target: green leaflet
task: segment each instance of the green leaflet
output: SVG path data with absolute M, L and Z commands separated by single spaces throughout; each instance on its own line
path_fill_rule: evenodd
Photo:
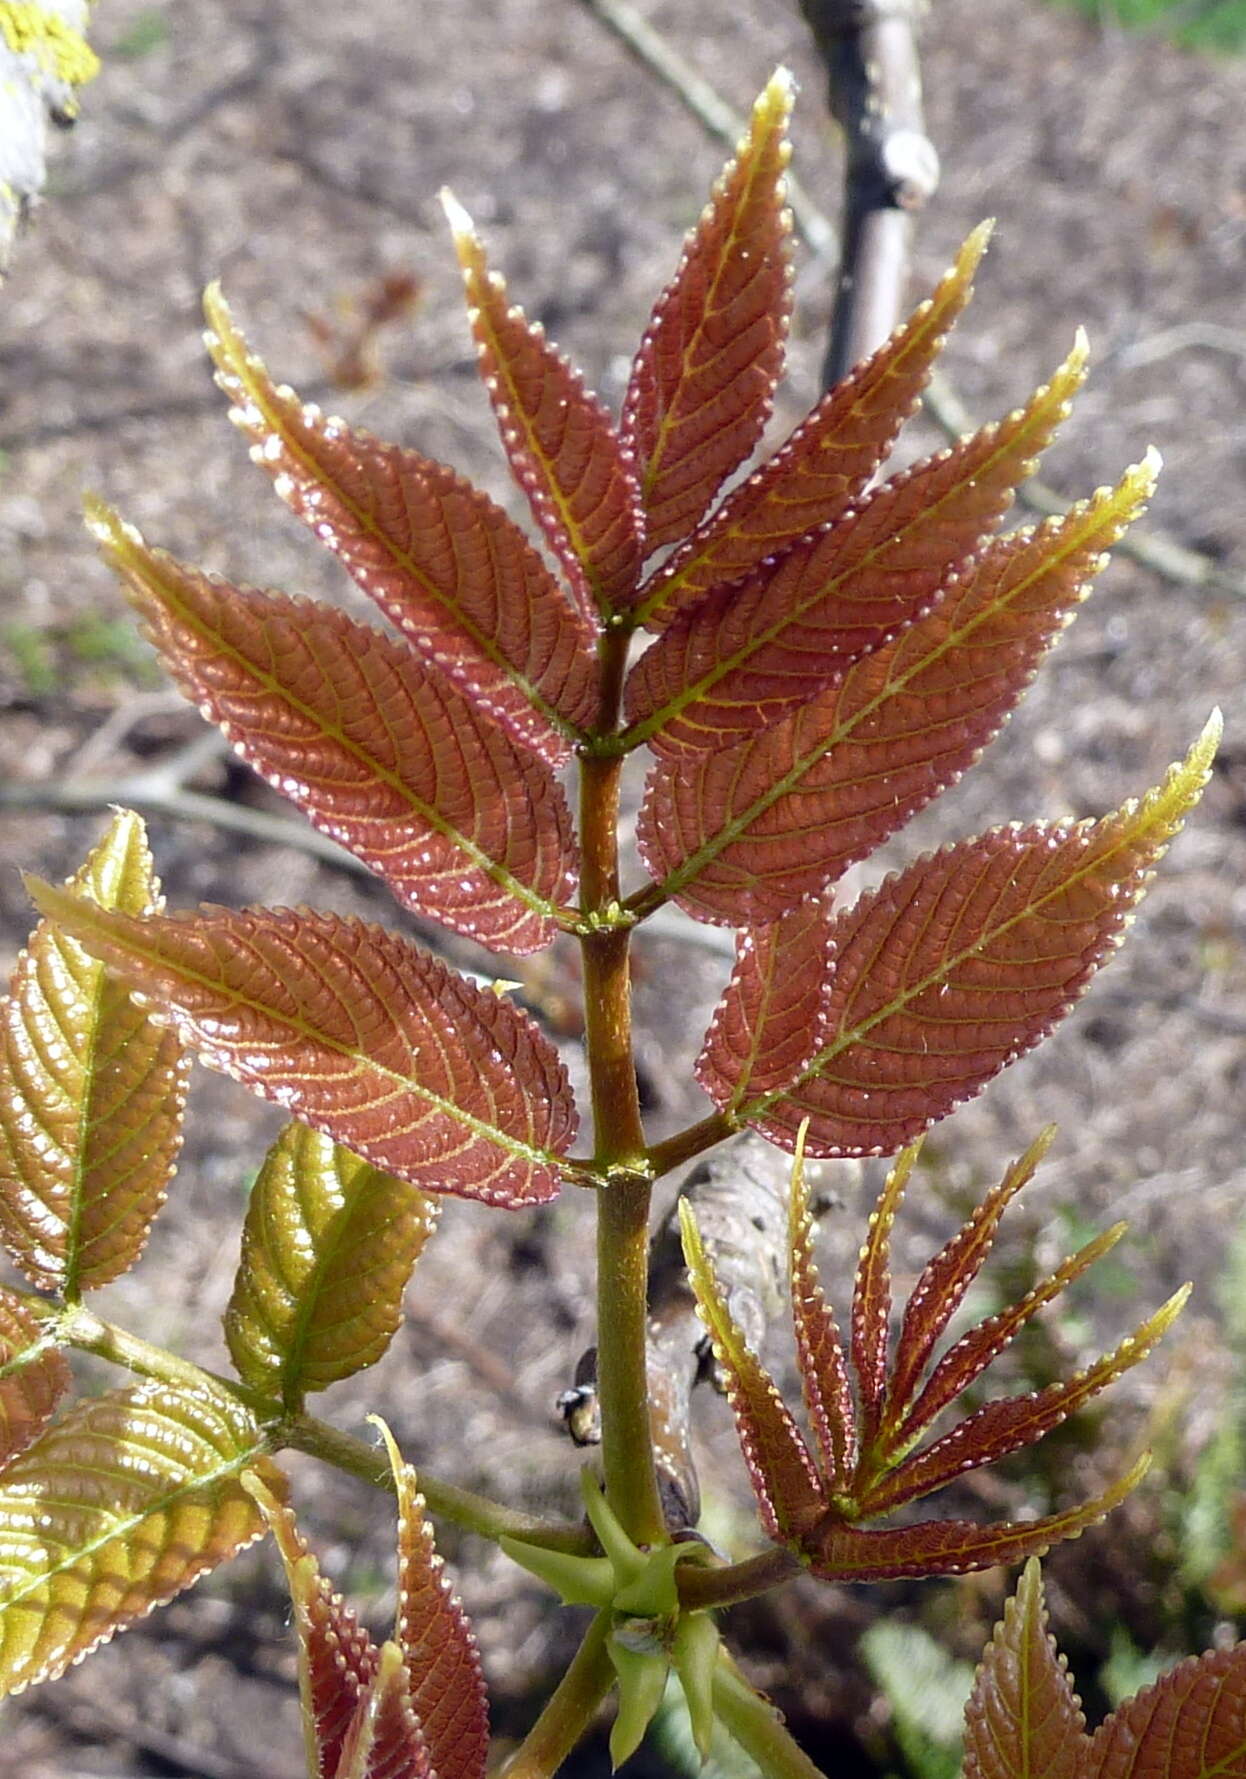
M 270 1149 L 253 1188 L 242 1240 L 242 1259 L 224 1324 L 230 1352 L 241 1378 L 251 1387 L 280 1398 L 291 1412 L 298 1409 L 306 1392 L 320 1390 L 375 1363 L 384 1353 L 399 1323 L 403 1293 L 413 1265 L 436 1224 L 437 1204 L 416 1188 L 376 1168 L 317 1132 L 291 1123 Z

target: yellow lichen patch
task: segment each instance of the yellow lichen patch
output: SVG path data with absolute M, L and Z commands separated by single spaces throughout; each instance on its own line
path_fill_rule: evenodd
M 0 0 L 0 32 L 11 52 L 34 56 L 43 70 L 70 86 L 79 86 L 94 78 L 99 71 L 99 60 L 82 34 L 32 0 Z

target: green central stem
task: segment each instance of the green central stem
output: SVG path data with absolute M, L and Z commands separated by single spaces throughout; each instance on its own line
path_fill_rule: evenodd
M 654 1467 L 649 1415 L 646 1361 L 650 1170 L 640 1109 L 632 1038 L 629 929 L 615 925 L 592 927 L 617 911 L 619 895 L 618 824 L 621 758 L 585 757 L 581 760 L 582 904 L 588 930 L 581 933 L 587 1051 L 594 1121 L 594 1166 L 604 1182 L 599 1192 L 597 1249 L 598 1391 L 602 1423 L 603 1464 L 607 1499 L 627 1532 L 637 1544 L 665 1543 L 666 1531 Z M 608 632 L 599 644 L 602 687 L 601 734 L 615 728 L 629 638 L 626 631 Z

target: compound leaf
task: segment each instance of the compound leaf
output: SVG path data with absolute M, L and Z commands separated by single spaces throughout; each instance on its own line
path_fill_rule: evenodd
M 827 1494 L 845 1487 L 857 1458 L 858 1440 L 854 1402 L 841 1335 L 823 1293 L 813 1255 L 813 1224 L 803 1162 L 803 1137 L 798 1141 L 792 1173 L 789 1212 L 790 1294 L 798 1362 L 805 1407 L 816 1438 Z
M 737 936 L 736 962 L 729 985 L 716 1010 L 696 1067 L 697 1079 L 723 1109 L 732 1109 L 749 1096 L 780 1091 L 792 1083 L 821 1045 L 825 1032 L 826 981 L 833 964 L 830 910 L 812 897 L 767 927 L 747 928 Z
M 1214 1651 L 1186 1660 L 1118 1708 L 1096 1731 L 1082 1769 L 1084 1779 L 1193 1779 L 1242 1779 L 1246 1772 L 1246 1644 L 1240 1642 L 1230 1649 Z
M 724 747 L 777 721 L 835 682 L 850 665 L 894 637 L 922 614 L 1006 511 L 1015 490 L 1066 414 L 1085 372 L 1086 348 L 1080 335 L 1067 361 L 1026 407 L 890 480 L 832 526 L 808 538 L 738 585 L 714 590 L 680 615 L 639 659 L 627 682 L 628 742 L 646 741 L 661 756 Z
M 658 301 L 635 361 L 623 407 L 622 435 L 636 460 L 648 523 L 648 547 L 652 550 L 681 538 L 698 522 L 724 480 L 754 449 L 765 425 L 782 363 L 790 307 L 789 218 L 785 209 L 783 176 L 790 153 L 785 133 L 795 91 L 791 76 L 780 68 L 757 99 L 747 132 L 716 184 L 701 219 L 686 241 L 677 273 Z
M 159 1029 L 131 1003 L 127 993 L 58 923 L 41 922 L 18 961 L 10 996 L 0 1007 L 0 1240 L 36 1287 L 73 1298 L 120 1276 L 137 1260 L 164 1197 L 180 1144 L 186 1070 L 177 1038 Z M 76 910 L 98 907 L 141 916 L 161 904 L 141 818 L 122 810 L 61 896 Z
M 299 1684 L 308 1772 L 318 1779 L 336 1779 L 345 1742 L 379 1666 L 379 1656 L 374 1644 L 349 1607 L 326 1580 L 299 1529 L 289 1501 L 288 1485 L 283 1473 L 269 1465 L 263 1476 L 249 1471 L 242 1480 L 274 1538 L 285 1569 L 291 1597 L 298 1648 Z
M 262 1521 L 238 1478 L 262 1454 L 265 1438 L 243 1408 L 225 1396 L 145 1383 L 79 1405 L 57 1422 L 0 1478 L 0 1694 L 60 1675 L 71 1663 L 244 1547 L 262 1532 Z
M 760 564 L 841 515 L 884 463 L 900 427 L 912 412 L 946 334 L 971 295 L 973 276 L 991 233 L 990 223 L 975 229 L 931 297 L 879 349 L 828 392 L 778 451 L 734 490 L 654 574 L 638 602 L 637 615 L 653 629 L 663 628 L 677 612 L 716 586 L 738 581 Z
M 987 1403 L 930 1446 L 902 1461 L 861 1500 L 862 1511 L 871 1515 L 885 1513 L 901 1502 L 914 1500 L 944 1486 L 971 1469 L 993 1463 L 1026 1446 L 1032 1445 L 1147 1356 L 1183 1307 L 1191 1288 L 1186 1285 L 1112 1352 L 1069 1379 L 1056 1381 L 1039 1391 Z
M 1150 1465 L 1145 1455 L 1123 1476 L 1091 1501 L 1036 1520 L 982 1525 L 957 1520 L 924 1521 L 885 1529 L 863 1528 L 827 1521 L 816 1538 L 803 1541 L 812 1572 L 823 1579 L 868 1581 L 974 1572 L 1041 1554 L 1055 1542 L 1076 1538 L 1115 1508 L 1141 1480 Z
M 603 407 L 584 385 L 579 373 L 548 343 L 540 326 L 529 323 L 520 308 L 509 305 L 504 279 L 488 267 L 484 247 L 466 211 L 446 192 L 442 196 L 462 269 L 480 367 L 513 472 L 528 497 L 535 518 L 564 571 L 587 622 L 630 600 L 635 590 L 644 554 L 644 523 L 637 484 L 626 450 Z
M 388 1428 L 381 1423 L 393 1470 L 398 1502 L 398 1599 L 394 1640 L 403 1653 L 412 1704 L 424 1736 L 436 1779 L 483 1779 L 489 1744 L 488 1702 L 476 1639 L 435 1548 L 414 1468 L 403 1462 Z
M 403 1293 L 415 1261 L 436 1225 L 437 1203 L 406 1182 L 379 1170 L 305 1125 L 288 1125 L 269 1151 L 253 1186 L 242 1239 L 242 1259 L 224 1324 L 230 1352 L 242 1381 L 297 1410 L 305 1392 L 322 1389 L 375 1363 L 386 1350 L 400 1322 Z
M 492 948 L 525 954 L 553 941 L 560 902 L 573 890 L 575 847 L 567 802 L 548 765 L 523 750 L 453 686 L 424 668 L 411 648 L 327 606 L 223 583 L 145 545 L 139 533 L 94 501 L 88 519 L 146 623 L 148 634 L 181 687 L 257 771 L 308 815 L 314 826 L 346 847 L 382 877 L 402 904 Z
M 525 745 L 556 765 L 567 758 L 580 731 L 594 720 L 597 698 L 594 668 L 595 624 L 573 609 L 520 529 L 485 495 L 445 466 L 324 416 L 285 386 L 276 386 L 235 325 L 219 287 L 212 284 L 204 297 L 209 329 L 205 339 L 217 367 L 217 382 L 233 404 L 230 415 L 252 442 L 252 458 L 273 477 L 278 493 L 424 657 Z
M 1185 761 L 1172 767 L 1160 786 L 1098 821 L 1000 829 L 926 857 L 890 879 L 832 922 L 833 965 L 822 1047 L 787 1090 L 736 1104 L 731 1114 L 789 1150 L 803 1121 L 809 1119 L 807 1149 L 818 1156 L 893 1152 L 975 1092 L 1005 1066 L 1038 1042 L 1069 1010 L 1120 937 L 1153 869 L 1207 780 L 1220 728 L 1215 714 Z M 731 1077 L 709 1084 L 719 1106 L 730 1104 Z
M 207 909 L 200 913 L 140 920 L 101 911 L 47 885 L 31 886 L 42 910 L 63 925 L 172 1025 L 202 1060 L 384 1169 L 415 1185 L 511 1206 L 549 1199 L 557 1190 L 556 1169 L 575 1132 L 571 1087 L 556 1052 L 528 1017 L 501 996 L 478 989 L 426 952 L 380 927 L 315 911 Z
M 41 1433 L 72 1382 L 69 1367 L 52 1331 L 17 1296 L 0 1286 L 0 1469 L 21 1454 Z
M 988 1256 L 1003 1212 L 1022 1187 L 1028 1183 L 1054 1140 L 1056 1127 L 1050 1125 L 1036 1138 L 1024 1155 L 1007 1169 L 999 1185 L 984 1197 L 961 1228 L 926 1265 L 907 1301 L 888 1389 L 888 1421 L 893 1427 L 905 1417 L 934 1348 Z
M 1084 1719 L 1063 1662 L 1048 1631 L 1040 1568 L 1033 1557 L 1027 1563 L 1015 1595 L 1006 1603 L 1005 1614 L 983 1656 L 965 1712 L 965 1779 L 1080 1779 L 1089 1742 L 1084 1732 Z
M 679 1211 L 687 1269 L 701 1317 L 711 1336 L 715 1356 L 726 1378 L 727 1392 L 763 1523 L 770 1537 L 781 1542 L 804 1535 L 821 1518 L 825 1505 L 822 1486 L 808 1448 L 769 1373 L 748 1346 L 723 1297 L 707 1257 L 690 1205 L 681 1197 Z
M 1042 656 L 1104 564 L 1104 552 L 1142 508 L 1152 488 L 1159 458 L 1152 454 L 1111 489 L 1039 528 L 995 540 L 958 575 L 936 606 L 891 642 L 847 669 L 841 682 L 761 733 L 722 750 L 658 759 L 650 775 L 637 829 L 642 857 L 656 880 L 649 901 L 674 897 L 693 917 L 718 923 L 773 920 L 802 896 L 818 892 L 879 845 L 969 767 L 1020 699 Z

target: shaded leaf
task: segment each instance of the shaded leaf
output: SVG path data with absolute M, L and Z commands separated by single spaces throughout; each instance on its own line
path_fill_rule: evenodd
M 781 1542 L 804 1535 L 820 1519 L 824 1505 L 821 1485 L 811 1456 L 769 1373 L 747 1345 L 726 1304 L 705 1253 L 690 1204 L 681 1197 L 679 1213 L 689 1275 L 700 1315 L 711 1335 L 715 1356 L 726 1378 L 727 1393 L 767 1534 Z
M 72 1382 L 68 1362 L 57 1344 L 56 1334 L 14 1294 L 0 1286 L 0 1468 L 19 1456 L 40 1434 Z
M 1119 1708 L 1096 1731 L 1082 1769 L 1085 1779 L 1192 1779 L 1239 1779 L 1246 1774 L 1246 1643 L 1189 1658 Z
M 290 1590 L 298 1649 L 299 1684 L 308 1772 L 318 1779 L 335 1779 L 348 1733 L 378 1669 L 380 1656 L 354 1614 L 325 1578 L 298 1528 L 284 1475 L 271 1465 L 262 1477 L 251 1471 L 243 1479 L 278 1547 Z
M 575 612 L 519 528 L 486 495 L 442 465 L 326 417 L 285 386 L 276 386 L 234 323 L 218 286 L 212 284 L 204 297 L 209 329 L 205 339 L 217 366 L 217 381 L 232 403 L 231 416 L 252 442 L 252 458 L 274 478 L 276 490 L 419 651 L 522 742 L 556 765 L 568 757 L 579 730 L 591 726 L 597 707 L 594 661 L 595 624 Z
M 789 1216 L 790 1291 L 798 1364 L 805 1406 L 817 1443 L 827 1495 L 845 1487 L 857 1458 L 858 1444 L 855 1410 L 841 1335 L 822 1291 L 813 1254 L 813 1224 L 804 1172 L 803 1135 L 798 1140 L 792 1173 Z
M 866 1238 L 859 1255 L 854 1285 L 851 1326 L 851 1349 L 860 1402 L 860 1436 L 862 1445 L 869 1447 L 879 1427 L 886 1395 L 891 1297 L 890 1238 L 894 1221 L 920 1150 L 920 1140 L 903 1151 L 888 1174 L 868 1224 Z
M 378 926 L 309 911 L 216 909 L 143 921 L 93 910 L 69 894 L 41 885 L 32 888 L 43 911 L 66 927 L 170 1022 L 201 1059 L 382 1168 L 416 1185 L 508 1205 L 542 1201 L 557 1192 L 556 1167 L 575 1133 L 572 1092 L 557 1053 L 528 1017 L 500 996 L 478 989 L 426 952 Z
M 729 985 L 716 1010 L 696 1067 L 697 1079 L 723 1109 L 732 1109 L 749 1096 L 783 1091 L 820 1048 L 825 1034 L 826 981 L 833 966 L 830 911 L 823 903 L 810 898 L 771 925 L 744 929 L 737 938 L 736 962 Z
M 659 299 L 635 360 L 623 406 L 622 434 L 635 457 L 648 521 L 648 548 L 654 549 L 682 538 L 697 522 L 727 476 L 749 455 L 762 435 L 781 368 L 790 306 L 790 279 L 783 177 L 790 153 L 785 134 L 795 88 L 790 74 L 780 68 L 757 99 L 746 134 L 715 185 L 702 218 L 687 239 L 676 274 Z
M 965 1779 L 1078 1779 L 1089 1743 L 1084 1733 L 1084 1720 L 1064 1664 L 1048 1631 L 1039 1565 L 1032 1557 L 985 1651 L 965 1713 Z
M 1149 1466 L 1149 1457 L 1143 1457 L 1129 1472 L 1091 1501 L 1033 1521 L 1001 1522 L 985 1526 L 954 1520 L 925 1521 L 888 1529 L 867 1529 L 829 1522 L 804 1544 L 813 1574 L 828 1580 L 877 1580 L 975 1572 L 1044 1552 L 1053 1542 L 1074 1538 L 1103 1518 L 1137 1486 Z
M 640 851 L 657 884 L 643 899 L 653 903 L 672 896 L 695 918 L 729 924 L 773 920 L 801 896 L 818 892 L 869 853 L 970 766 L 1022 696 L 1043 654 L 1106 560 L 1102 554 L 1140 511 L 1152 488 L 1159 459 L 1152 454 L 1112 489 L 1037 529 L 998 539 L 962 571 L 933 609 L 884 647 L 848 668 L 841 682 L 761 733 L 722 750 L 657 760 L 651 772 L 638 824 Z
M 262 1453 L 265 1439 L 246 1411 L 226 1396 L 148 1383 L 110 1393 L 76 1407 L 52 1426 L 0 1479 L 0 1694 L 50 1678 L 249 1543 L 263 1531 L 259 1515 L 237 1479 Z
M 575 850 L 571 820 L 563 792 L 546 764 L 521 750 L 459 691 L 422 667 L 413 650 L 330 607 L 230 584 L 187 567 L 160 550 L 147 549 L 139 533 L 97 502 L 89 504 L 89 523 L 146 622 L 147 632 L 181 687 L 257 771 L 306 813 L 314 826 L 346 847 L 382 877 L 402 904 L 488 946 L 521 954 L 550 944 L 557 930 L 558 904 L 573 891 Z
M 1020 1159 L 1007 1169 L 999 1185 L 989 1192 L 958 1231 L 924 1268 L 907 1302 L 888 1389 L 888 1423 L 893 1427 L 903 1422 L 935 1345 L 948 1325 L 989 1254 L 1003 1212 L 1022 1187 L 1028 1183 L 1054 1140 L 1056 1128 L 1048 1125 Z
M 488 1702 L 476 1639 L 435 1548 L 415 1470 L 403 1462 L 387 1427 L 381 1424 L 394 1474 L 398 1503 L 398 1601 L 394 1634 L 405 1663 L 411 1701 L 422 1730 L 436 1779 L 483 1779 L 489 1744 Z
M 0 1008 L 0 1240 L 35 1286 L 72 1299 L 121 1275 L 137 1260 L 164 1197 L 180 1144 L 186 1069 L 175 1035 L 159 1029 L 131 1003 L 127 992 L 57 924 L 43 922 L 19 959 L 10 995 Z M 95 905 L 127 915 L 143 915 L 162 904 L 142 821 L 133 812 L 121 811 L 62 895 L 74 909 Z
M 305 1392 L 320 1390 L 375 1363 L 386 1350 L 400 1321 L 403 1295 L 413 1265 L 436 1224 L 437 1204 L 406 1182 L 381 1171 L 304 1125 L 288 1125 L 270 1150 L 253 1186 L 242 1238 L 242 1259 L 224 1324 L 231 1356 L 243 1382 L 297 1409 Z
M 960 1338 L 940 1360 L 915 1398 L 906 1404 L 898 1392 L 895 1399 L 896 1414 L 892 1442 L 897 1449 L 910 1442 L 974 1382 L 1040 1308 L 1052 1300 L 1107 1253 L 1122 1236 L 1127 1226 L 1122 1222 L 1104 1231 L 1067 1260 L 1011 1307 L 985 1319 Z
M 973 231 L 934 293 L 879 349 L 826 394 L 778 451 L 734 490 L 652 576 L 638 604 L 636 614 L 654 629 L 664 628 L 676 612 L 716 586 L 737 581 L 761 563 L 842 514 L 885 461 L 901 425 L 911 415 L 948 330 L 971 295 L 972 279 L 992 229 L 986 222 Z
M 914 1500 L 944 1486 L 966 1471 L 997 1461 L 1037 1441 L 1148 1355 L 1182 1309 L 1191 1288 L 1186 1285 L 1112 1352 L 1069 1379 L 1056 1381 L 1039 1391 L 987 1403 L 930 1446 L 904 1460 L 864 1495 L 859 1506 L 867 1514 L 884 1513 L 902 1502 Z
M 484 249 L 469 216 L 448 193 L 441 194 L 463 272 L 470 319 L 480 366 L 514 476 L 527 495 L 535 517 L 588 621 L 629 600 L 634 592 L 644 555 L 644 522 L 631 461 L 603 406 L 585 387 L 581 376 L 546 340 L 542 328 L 528 322 L 521 309 L 510 305 L 504 280 L 488 267 Z
M 807 539 L 736 586 L 717 589 L 680 614 L 638 661 L 627 682 L 628 743 L 646 742 L 661 755 L 724 747 L 776 721 L 834 683 L 851 664 L 897 635 L 922 614 L 1007 510 L 1017 483 L 1027 476 L 1066 413 L 1085 372 L 1086 349 L 1081 335 L 1065 364 L 1023 409 L 896 476 L 831 526 Z
M 822 1048 L 787 1091 L 742 1102 L 732 1115 L 789 1149 L 804 1118 L 810 1120 L 807 1149 L 817 1155 L 861 1155 L 894 1151 L 983 1086 L 994 1074 L 1038 1042 L 1072 1006 L 1099 965 L 1114 947 L 1157 862 L 1206 782 L 1220 729 L 1215 715 L 1185 761 L 1173 767 L 1159 787 L 1097 821 L 1000 829 L 919 860 L 835 919 L 830 932 L 835 955 Z

